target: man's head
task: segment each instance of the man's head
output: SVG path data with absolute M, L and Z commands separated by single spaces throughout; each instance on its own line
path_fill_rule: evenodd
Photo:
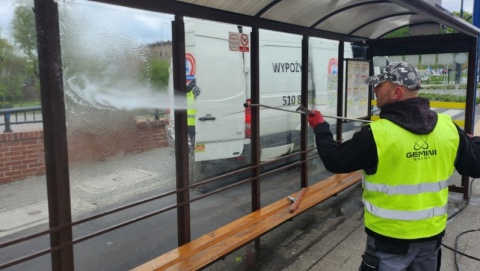
M 419 76 L 418 71 L 414 66 L 407 62 L 392 62 L 379 74 L 369 77 L 365 81 L 365 83 L 371 85 L 375 85 L 374 89 L 373 89 L 377 99 L 377 107 L 381 108 L 385 105 L 395 102 L 418 96 L 418 92 L 421 82 Z
M 388 81 L 394 84 L 403 86 L 411 90 L 419 90 L 421 83 L 419 76 L 418 71 L 413 65 L 407 62 L 393 62 L 386 66 L 381 73 L 370 77 L 366 78 L 365 83 L 371 85 L 376 85 Z

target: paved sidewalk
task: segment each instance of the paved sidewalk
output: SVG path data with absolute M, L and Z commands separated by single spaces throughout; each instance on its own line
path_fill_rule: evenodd
M 72 216 L 76 219 L 83 217 L 89 213 L 96 212 L 107 206 L 116 205 L 121 199 L 124 205 L 129 199 L 133 200 L 134 196 L 143 193 L 168 186 L 174 186 L 174 179 L 175 173 L 174 160 L 169 148 L 164 148 L 137 154 L 111 158 L 107 161 L 103 161 L 77 166 L 74 170 L 70 169 L 70 180 L 72 211 Z M 47 230 L 48 222 L 48 211 L 46 181 L 45 176 L 29 177 L 24 180 L 0 185 L 0 238 L 4 237 L 17 232 L 37 226 L 42 224 Z
M 205 270 L 211 271 L 238 270 L 279 271 L 357 271 L 361 261 L 361 256 L 364 250 L 366 237 L 363 224 L 363 209 L 360 201 L 362 190 L 361 186 L 357 185 L 340 193 L 337 197 L 331 198 L 322 204 L 267 234 L 261 240 L 261 253 L 255 252 L 253 244 L 238 250 Z M 442 264 L 441 271 L 476 271 L 480 270 L 480 261 L 471 259 L 459 253 L 463 253 L 480 259 L 480 231 L 472 232 L 459 236 L 464 231 L 480 229 L 480 180 L 475 180 L 473 184 L 473 192 L 469 204 L 465 207 L 466 202 L 460 193 L 450 193 L 449 208 L 449 216 L 456 214 L 448 223 L 442 249 Z M 454 249 L 457 243 L 457 263 L 460 269 L 456 269 L 455 252 L 444 246 Z M 456 184 L 460 182 L 459 176 L 452 181 Z

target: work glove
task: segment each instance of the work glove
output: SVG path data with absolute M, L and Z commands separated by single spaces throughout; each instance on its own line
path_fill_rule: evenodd
M 193 86 L 193 91 L 194 97 L 195 99 L 200 95 L 201 91 L 199 87 L 195 86 L 194 88 Z
M 316 124 L 324 123 L 325 121 L 323 115 L 317 110 L 313 110 L 309 111 L 311 112 L 309 116 L 307 116 L 307 120 L 309 124 L 312 128 L 314 128 L 318 125 Z

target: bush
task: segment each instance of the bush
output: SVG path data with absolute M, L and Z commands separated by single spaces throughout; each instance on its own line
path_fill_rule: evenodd
M 10 102 L 0 102 L 0 109 L 4 109 L 13 108 L 13 104 Z
M 426 98 L 432 101 L 451 102 L 458 102 L 465 103 L 466 101 L 466 96 L 464 95 L 441 94 L 437 93 L 430 93 L 420 92 L 418 96 Z M 480 104 L 480 98 L 476 98 L 476 104 Z

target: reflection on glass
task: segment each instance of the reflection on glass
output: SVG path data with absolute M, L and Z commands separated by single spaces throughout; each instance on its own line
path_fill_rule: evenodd
M 40 99 L 40 85 L 38 71 L 38 61 L 36 43 L 35 17 L 32 11 L 33 1 L 24 1 L 2 0 L 0 6 L 0 120 L 2 124 L 0 132 L 0 244 L 23 238 L 38 232 L 47 230 L 49 217 L 45 171 L 45 157 L 43 141 L 43 129 Z M 49 247 L 48 235 L 33 239 L 29 244 L 22 242 L 0 249 L 0 265 Z M 38 270 L 47 270 L 50 264 L 48 256 L 11 267 L 11 270 L 26 270 L 33 266 Z M 33 112 L 28 108 L 36 108 Z
M 459 53 L 427 54 L 417 55 L 387 56 L 375 57 L 373 62 L 377 73 L 382 67 L 382 63 L 400 61 L 408 61 L 414 64 L 418 69 L 422 84 L 419 96 L 429 98 L 432 109 L 439 113 L 444 113 L 450 115 L 456 124 L 463 128 L 465 121 L 465 113 L 466 93 L 468 69 L 468 53 L 464 52 Z M 372 112 L 378 116 L 379 110 L 375 106 Z
M 67 125 L 73 221 L 78 221 L 84 218 L 143 200 L 174 190 L 175 186 L 175 161 L 169 148 L 165 131 L 165 113 L 173 101 L 167 91 L 172 50 L 171 33 L 171 16 L 167 15 L 99 4 L 89 1 L 59 2 L 59 7 L 65 100 Z M 137 265 L 158 253 L 164 253 L 177 245 L 176 216 L 175 211 L 169 211 L 112 232 L 92 238 L 92 242 L 82 242 L 74 247 L 75 264 L 78 269 L 119 270 Z M 174 195 L 159 199 L 76 226 L 73 230 L 75 239 L 175 204 Z M 154 246 L 161 248 L 156 250 L 148 249 Z

